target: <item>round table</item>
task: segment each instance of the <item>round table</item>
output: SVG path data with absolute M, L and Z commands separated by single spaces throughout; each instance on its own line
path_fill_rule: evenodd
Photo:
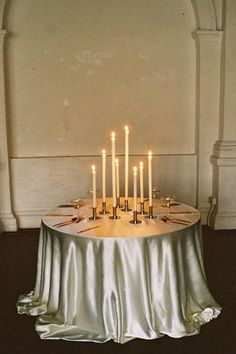
M 81 222 L 59 227 L 53 225 L 70 218 L 77 211 L 72 207 L 63 207 L 57 208 L 43 216 L 39 241 L 36 285 L 34 291 L 26 295 L 21 295 L 17 304 L 18 312 L 37 316 L 36 330 L 42 339 L 61 339 L 77 341 L 85 341 L 104 342 L 112 339 L 116 342 L 124 343 L 135 338 L 153 339 L 166 335 L 173 337 L 179 337 L 198 334 L 201 325 L 218 316 L 221 309 L 211 295 L 208 288 L 203 265 L 200 215 L 197 210 L 184 204 L 176 203 L 167 210 L 160 202 L 154 207 L 155 220 L 138 215 L 142 223 L 134 225 L 128 222 L 132 219 L 132 212 L 117 211 L 121 218 L 116 220 L 109 219 L 109 215 L 102 215 L 100 220 L 89 220 L 91 213 L 91 201 L 85 201 L 79 212 L 82 218 Z M 160 217 L 168 213 L 169 219 L 178 219 L 189 221 L 186 225 L 170 222 L 164 223 Z M 79 232 L 95 226 L 99 226 L 82 233 Z M 108 200 L 108 209 L 111 210 L 111 200 Z

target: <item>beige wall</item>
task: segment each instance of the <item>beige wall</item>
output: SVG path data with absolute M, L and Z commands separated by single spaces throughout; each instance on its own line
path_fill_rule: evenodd
M 12 0 L 8 14 L 7 28 L 10 34 L 7 44 L 8 68 L 8 79 L 11 111 L 9 123 L 11 144 L 10 145 L 10 157 L 39 156 L 66 156 L 99 154 L 103 146 L 110 148 L 108 136 L 112 129 L 116 129 L 120 137 L 118 151 L 123 154 L 123 127 L 126 122 L 131 126 L 131 152 L 137 154 L 143 153 L 150 148 L 158 154 L 187 154 L 195 152 L 195 44 L 191 34 L 195 29 L 195 22 L 192 5 L 189 0 L 144 1 L 140 0 L 128 1 L 105 0 L 101 1 L 89 0 L 84 1 L 72 0 L 48 1 Z
M 118 133 L 117 152 L 122 155 L 124 151 L 124 123 L 131 127 L 130 138 L 131 166 L 141 159 L 145 161 L 145 154 L 150 148 L 154 154 L 154 185 L 158 185 L 162 193 L 174 193 L 179 200 L 199 207 L 198 198 L 206 214 L 209 207 L 208 199 L 211 194 L 212 167 L 210 161 L 212 145 L 218 138 L 218 129 L 210 130 L 211 125 L 218 126 L 218 89 L 219 79 L 215 78 L 219 70 L 219 60 L 220 46 L 210 39 L 210 50 L 200 49 L 200 57 L 193 33 L 200 27 L 215 35 L 221 13 L 221 0 L 204 2 L 200 0 L 135 0 L 131 1 L 121 0 L 53 0 L 47 1 L 14 0 L 6 2 L 5 25 L 9 34 L 5 43 L 5 58 L 8 148 L 10 161 L 10 181 L 12 196 L 12 209 L 18 219 L 18 227 L 38 227 L 41 213 L 64 200 L 80 196 L 85 197 L 90 186 L 90 165 L 95 162 L 100 169 L 100 154 L 103 147 L 110 153 L 109 133 L 114 130 Z M 209 92 L 211 99 L 208 106 L 206 97 Z M 213 92 L 210 87 L 214 81 L 214 88 Z M 108 192 L 112 189 L 108 181 Z M 121 171 L 124 165 L 121 158 Z M 213 18 L 217 12 L 219 18 Z
M 41 158 L 11 159 L 12 181 L 12 187 L 14 198 L 14 209 L 21 227 L 31 227 L 40 223 L 40 216 L 46 210 L 60 204 L 65 201 L 80 197 L 85 198 L 92 197 L 87 193 L 91 188 L 91 164 L 94 163 L 98 166 L 97 188 L 99 197 L 101 194 L 101 161 L 100 157 L 61 157 L 59 158 Z M 157 180 L 163 194 L 172 193 L 176 195 L 178 199 L 195 206 L 196 200 L 196 196 L 194 192 L 196 185 L 196 176 L 194 172 L 196 164 L 196 158 L 193 156 L 173 156 L 158 156 L 153 158 L 153 164 L 154 168 L 153 175 L 154 185 Z M 131 157 L 130 164 L 133 165 L 139 161 L 141 157 Z M 108 182 L 107 188 L 107 192 L 111 197 L 111 183 Z M 111 182 L 111 169 L 108 169 L 107 178 Z M 147 177 L 147 164 L 146 160 L 144 164 L 145 170 L 145 180 Z M 132 181 L 130 180 L 129 186 L 130 194 L 132 194 Z M 146 182 L 145 187 L 145 194 L 148 195 L 148 187 Z M 121 194 L 124 195 L 124 185 L 121 186 Z M 125 165 L 122 157 L 121 162 L 121 167 Z M 107 159 L 109 167 L 111 162 L 109 158 Z
M 195 42 L 191 36 L 196 27 L 192 4 L 187 0 L 169 1 L 80 1 L 74 0 L 48 1 L 12 0 L 8 7 L 6 23 L 10 35 L 6 44 L 9 118 L 9 153 L 11 160 L 13 203 L 16 216 L 36 214 L 62 201 L 79 195 L 86 196 L 90 179 L 90 164 L 95 161 L 100 164 L 99 154 L 102 148 L 110 149 L 109 133 L 114 129 L 118 134 L 117 153 L 124 154 L 124 124 L 130 124 L 130 153 L 136 155 L 144 155 L 150 149 L 160 157 L 154 159 L 154 184 L 158 184 L 163 193 L 176 193 L 178 198 L 193 205 L 196 205 L 196 158 L 195 154 L 196 118 L 195 106 L 196 66 Z M 23 226 L 31 226 L 31 221 L 23 222 Z

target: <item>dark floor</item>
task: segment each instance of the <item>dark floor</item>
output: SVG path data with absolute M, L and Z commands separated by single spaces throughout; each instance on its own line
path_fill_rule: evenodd
M 178 354 L 236 354 L 236 230 L 214 231 L 205 226 L 203 230 L 204 240 L 204 248 L 205 266 L 210 290 L 216 300 L 223 308 L 222 314 L 218 318 L 203 326 L 199 335 L 191 337 L 186 337 L 179 339 L 173 339 L 166 336 L 160 339 L 148 341 L 136 339 L 123 345 L 112 342 L 101 344 L 91 343 L 71 342 L 59 340 L 40 340 L 34 329 L 35 318 L 17 314 L 15 304 L 19 294 L 25 293 L 33 289 L 36 275 L 37 247 L 39 230 L 21 230 L 16 233 L 1 233 L 0 238 L 0 281 L 2 286 L 0 292 L 0 354 L 71 354 L 116 353 L 133 354 L 137 353 Z

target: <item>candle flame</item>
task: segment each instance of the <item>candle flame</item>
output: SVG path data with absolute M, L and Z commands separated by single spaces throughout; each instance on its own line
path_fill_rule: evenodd
M 102 151 L 103 156 L 104 155 L 106 154 L 106 150 L 104 148 Z
M 150 150 L 148 153 L 148 156 L 151 160 L 152 156 L 152 152 Z
M 119 159 L 117 158 L 116 157 L 115 162 L 116 166 L 119 166 Z
M 134 165 L 133 170 L 134 174 L 137 174 L 137 167 L 135 166 Z
M 140 168 L 143 168 L 143 162 L 141 160 L 139 166 L 140 164 Z
M 124 128 L 126 133 L 129 133 L 129 127 L 126 125 Z
M 115 139 L 115 132 L 112 132 L 111 134 L 111 138 L 114 139 Z
M 96 172 L 96 168 L 95 165 L 92 165 L 91 168 L 92 168 L 92 172 Z

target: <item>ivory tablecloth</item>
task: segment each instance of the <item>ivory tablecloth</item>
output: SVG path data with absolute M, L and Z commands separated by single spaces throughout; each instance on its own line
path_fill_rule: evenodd
M 189 226 L 162 222 L 159 217 L 153 221 L 139 216 L 143 222 L 139 225 L 128 224 L 133 214 L 120 212 L 121 220 L 109 220 L 106 215 L 97 221 L 88 221 L 87 217 L 80 223 L 58 229 L 51 226 L 64 217 L 43 216 L 39 242 L 37 274 L 35 290 L 29 294 L 20 296 L 17 306 L 18 312 L 37 316 L 36 330 L 42 339 L 61 339 L 77 341 L 85 341 L 104 342 L 112 339 L 116 342 L 125 343 L 135 338 L 152 339 L 167 335 L 175 338 L 198 334 L 201 326 L 219 315 L 221 308 L 215 301 L 209 291 L 203 265 L 200 217 L 196 210 L 185 205 L 172 207 L 172 211 L 188 211 L 188 213 L 170 215 L 170 217 L 176 217 L 191 221 Z M 100 225 L 100 227 L 80 235 L 76 233 L 89 225 Z M 91 212 L 87 204 L 80 212 L 85 216 Z M 53 210 L 62 214 L 74 210 L 69 208 L 61 209 Z M 159 205 L 156 211 L 159 214 L 167 212 Z

